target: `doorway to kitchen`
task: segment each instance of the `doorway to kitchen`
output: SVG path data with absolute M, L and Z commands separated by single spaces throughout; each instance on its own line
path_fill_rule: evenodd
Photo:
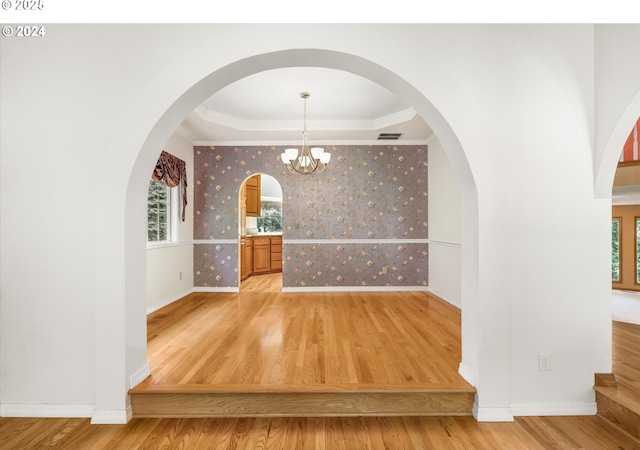
M 240 290 L 253 289 L 282 290 L 282 257 L 283 201 L 282 188 L 279 182 L 272 176 L 265 174 L 254 174 L 244 181 L 239 192 L 239 251 L 239 282 Z

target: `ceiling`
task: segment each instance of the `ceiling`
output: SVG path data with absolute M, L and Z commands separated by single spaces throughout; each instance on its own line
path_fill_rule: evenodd
M 401 133 L 398 142 L 425 141 L 433 134 L 431 128 L 409 105 L 387 89 L 361 76 L 339 70 L 323 68 L 296 67 L 264 71 L 241 79 L 227 86 L 207 99 L 186 117 L 178 130 L 196 144 L 202 145 L 234 142 L 253 143 L 302 141 L 304 101 L 300 96 L 300 92 L 309 92 L 311 96 L 307 100 L 307 124 L 310 144 L 326 144 L 338 141 L 376 141 L 381 133 Z M 613 204 L 640 204 L 640 186 L 628 186 L 613 190 Z
M 636 185 L 630 185 L 628 186 L 614 186 L 612 192 L 612 204 L 621 206 L 626 205 L 640 205 L 640 186 Z
M 387 89 L 361 76 L 339 70 L 322 68 L 296 67 L 264 71 L 239 80 L 227 86 L 210 97 L 189 114 L 180 127 L 180 131 L 197 143 L 215 142 L 288 141 L 302 140 L 304 101 L 300 96 L 300 92 L 309 92 L 311 96 L 307 100 L 307 125 L 310 143 L 326 141 L 365 141 L 376 140 L 381 133 L 401 133 L 400 141 L 427 140 L 432 134 L 431 128 L 409 105 Z

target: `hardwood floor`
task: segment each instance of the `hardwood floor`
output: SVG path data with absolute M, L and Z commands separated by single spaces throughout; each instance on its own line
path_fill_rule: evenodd
M 640 440 L 640 325 L 631 323 L 613 321 L 612 342 L 612 356 L 614 373 L 615 377 L 613 386 L 596 386 L 596 398 L 598 406 L 598 415 L 612 422 L 635 438 Z
M 613 339 L 612 354 L 614 371 L 618 385 L 618 388 L 635 393 L 635 397 L 640 401 L 640 325 L 613 321 Z
M 360 417 L 338 418 L 265 418 L 205 419 L 134 419 L 125 425 L 90 425 L 89 419 L 50 419 L 0 418 L 0 448 L 4 450 L 50 449 L 91 450 L 114 449 L 120 450 L 157 449 L 293 449 L 432 449 L 513 449 L 639 449 L 640 442 L 613 430 L 607 422 L 596 416 L 576 417 L 519 417 L 512 423 L 478 423 L 471 417 Z
M 153 375 L 146 383 L 191 383 L 195 380 L 230 381 L 236 374 L 256 389 L 264 379 L 276 382 L 291 380 L 314 384 L 368 380 L 393 380 L 406 386 L 447 379 L 455 370 L 460 357 L 459 317 L 455 308 L 423 293 L 384 294 L 379 297 L 354 293 L 341 297 L 339 313 L 327 313 L 333 294 L 281 294 L 275 287 L 271 293 L 267 278 L 255 277 L 255 283 L 243 284 L 241 294 L 194 295 L 149 316 L 149 358 Z M 384 449 L 397 448 L 422 449 L 640 449 L 640 441 L 622 432 L 600 416 L 560 417 L 517 417 L 513 423 L 477 423 L 473 417 L 317 417 L 185 418 L 181 419 L 135 418 L 125 425 L 91 425 L 89 419 L 0 418 L 0 450 L 49 449 L 119 449 L 126 450 L 167 448 L 206 449 L 236 448 L 241 449 Z M 637 387 L 639 362 L 640 327 L 613 322 L 613 344 L 614 368 L 619 383 Z M 437 369 L 417 367 L 411 358 L 440 358 Z M 357 341 L 344 344 L 335 336 L 348 329 Z M 282 316 L 284 307 L 295 309 L 295 317 L 289 320 Z M 367 306 L 357 314 L 349 310 L 356 301 Z M 225 337 L 210 330 L 219 326 L 233 334 Z M 248 357 L 260 367 L 251 368 L 243 362 Z M 407 311 L 399 311 L 392 303 L 402 302 Z M 234 320 L 242 325 L 235 332 L 229 327 Z M 400 367 L 393 367 L 385 358 L 393 358 Z M 434 342 L 436 334 L 444 342 Z M 193 353 L 187 347 L 197 346 Z M 430 318 L 421 322 L 420 316 Z M 286 341 L 290 336 L 295 344 Z
M 283 293 L 270 287 L 273 275 L 251 277 L 239 293 L 194 293 L 148 317 L 148 358 L 152 375 L 145 385 L 212 384 L 358 384 L 459 383 L 464 382 L 457 372 L 461 354 L 459 309 L 423 292 L 347 293 Z
M 240 289 L 241 293 L 252 292 L 282 292 L 282 273 L 272 273 L 274 274 L 259 275 L 250 277 L 241 283 Z
M 460 357 L 460 314 L 458 309 L 424 292 L 344 293 L 281 293 L 281 274 L 250 277 L 243 285 L 240 293 L 194 293 L 148 317 L 148 358 L 152 376 L 131 391 L 134 417 L 189 417 L 423 415 L 471 415 L 475 390 L 457 374 Z

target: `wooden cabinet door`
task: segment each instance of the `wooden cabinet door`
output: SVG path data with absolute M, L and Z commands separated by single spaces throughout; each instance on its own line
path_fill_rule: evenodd
M 267 245 L 260 245 L 258 246 L 254 246 L 253 251 L 253 272 L 256 273 L 266 272 L 270 271 L 270 247 Z
M 242 251 L 241 258 L 242 258 L 241 265 L 241 280 L 244 280 L 250 276 L 252 272 L 253 266 L 253 251 L 252 240 L 251 238 L 247 238 L 241 250 Z
M 246 216 L 255 217 L 259 217 L 261 212 L 260 210 L 261 202 L 261 185 L 260 174 L 253 176 L 246 181 L 245 186 L 245 194 Z
M 253 273 L 257 273 L 266 272 L 270 271 L 270 241 L 269 237 L 253 237 Z

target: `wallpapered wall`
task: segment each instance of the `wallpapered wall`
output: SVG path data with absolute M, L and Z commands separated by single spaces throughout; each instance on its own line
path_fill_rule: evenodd
M 238 195 L 242 182 L 252 174 L 263 173 L 273 176 L 280 182 L 283 192 L 283 287 L 358 286 L 394 286 L 401 287 L 424 286 L 428 285 L 428 185 L 427 146 L 373 145 L 369 146 L 335 146 L 326 148 L 332 153 L 332 159 L 324 173 L 307 176 L 290 174 L 278 159 L 285 147 L 222 147 L 194 146 L 194 284 L 199 287 L 238 287 Z

